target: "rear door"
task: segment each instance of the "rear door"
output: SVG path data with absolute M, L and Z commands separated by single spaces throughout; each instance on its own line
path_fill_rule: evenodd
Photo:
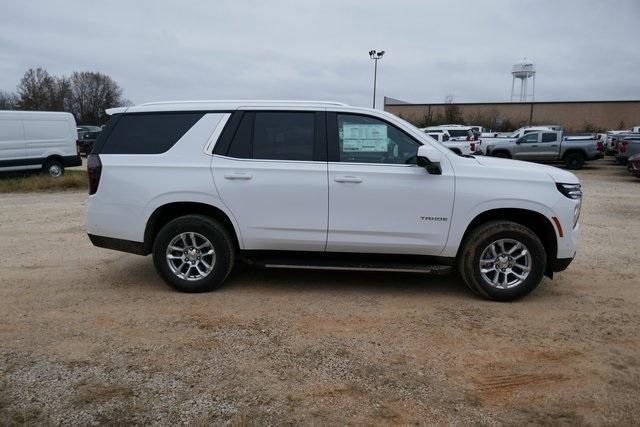
M 229 126 L 235 126 L 229 143 L 216 143 L 212 163 L 212 168 L 215 184 L 223 201 L 234 216 L 241 231 L 244 249 L 262 250 L 324 251 L 326 243 L 328 206 L 325 113 L 316 111 L 237 111 L 230 120 Z
M 557 132 L 542 132 L 538 146 L 538 150 L 536 156 L 536 160 L 550 161 L 555 160 L 559 157 L 561 133 Z
M 4 112 L 0 114 L 0 168 L 24 166 L 24 162 L 26 149 L 25 148 L 24 131 L 20 112 Z

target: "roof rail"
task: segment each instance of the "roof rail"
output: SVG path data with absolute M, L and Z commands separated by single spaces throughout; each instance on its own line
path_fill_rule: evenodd
M 167 101 L 151 102 L 138 105 L 139 106 L 148 106 L 174 104 L 188 104 L 207 103 L 230 104 L 239 104 L 262 103 L 267 103 L 272 104 L 276 103 L 291 104 L 315 104 L 342 106 L 346 106 L 347 104 L 329 101 L 316 101 L 294 100 L 190 100 L 188 101 Z

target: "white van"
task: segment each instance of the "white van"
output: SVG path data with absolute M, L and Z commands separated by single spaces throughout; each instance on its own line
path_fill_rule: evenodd
M 77 135 L 75 119 L 70 113 L 60 112 L 16 111 L 0 111 L 0 172 L 35 169 L 42 169 L 54 178 L 62 175 L 65 167 L 81 166 L 82 162 L 76 148 Z

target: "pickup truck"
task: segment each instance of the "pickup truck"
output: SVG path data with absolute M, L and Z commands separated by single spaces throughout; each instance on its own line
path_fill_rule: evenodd
M 603 145 L 598 143 L 597 137 L 588 136 L 582 137 L 570 136 L 564 136 L 562 131 L 548 130 L 541 130 L 527 133 L 517 138 L 484 138 L 481 146 L 482 154 L 491 156 L 547 163 L 564 162 L 569 169 L 580 169 L 585 161 L 598 159 L 603 157 Z

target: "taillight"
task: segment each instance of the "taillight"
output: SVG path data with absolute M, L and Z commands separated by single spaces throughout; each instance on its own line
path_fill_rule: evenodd
M 77 155 L 80 155 L 80 140 L 76 140 L 76 147 Z
M 476 145 L 475 143 L 471 143 L 470 146 L 471 151 L 472 153 L 476 151 Z
M 604 151 L 604 145 L 602 141 L 598 141 L 597 144 L 597 150 L 600 151 Z
M 89 154 L 87 161 L 87 169 L 89 181 L 89 195 L 95 194 L 97 191 L 101 175 L 102 165 L 98 154 Z
M 628 144 L 628 142 L 626 141 L 621 141 L 619 144 L 619 150 L 621 153 L 625 153 L 626 149 L 626 147 Z

